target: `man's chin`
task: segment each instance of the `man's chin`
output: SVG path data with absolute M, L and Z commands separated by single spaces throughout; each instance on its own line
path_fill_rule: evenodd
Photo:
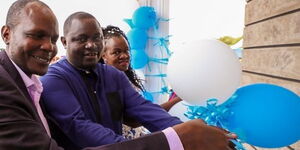
M 26 74 L 29 76 L 33 75 L 33 74 L 41 76 L 46 74 L 48 70 L 48 66 L 32 65 L 31 67 L 23 68 L 22 69 L 25 73 Z
M 85 63 L 87 64 L 83 64 L 81 68 L 84 69 L 88 70 L 89 69 L 94 69 L 96 67 L 97 63 Z
M 48 68 L 44 70 L 38 70 L 33 72 L 32 74 L 38 75 L 41 76 L 45 75 L 47 72 Z

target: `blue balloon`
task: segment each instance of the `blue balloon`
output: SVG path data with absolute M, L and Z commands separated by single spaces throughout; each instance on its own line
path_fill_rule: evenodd
M 149 60 L 148 56 L 143 49 L 131 49 L 130 54 L 131 52 L 131 65 L 133 69 L 140 69 L 144 67 L 148 62 Z
M 145 49 L 148 38 L 147 32 L 145 30 L 136 28 L 134 28 L 128 32 L 126 36 L 127 36 L 130 46 L 133 49 Z
M 144 92 L 142 94 L 145 99 L 149 101 L 154 102 L 154 99 L 151 93 L 146 91 L 142 91 Z
M 232 116 L 229 119 L 226 126 L 231 131 L 237 133 L 240 139 L 246 142 L 255 146 L 267 148 L 276 148 L 280 147 L 287 146 L 294 143 L 299 140 L 300 130 L 300 100 L 299 96 L 285 88 L 278 86 L 270 84 L 254 84 L 246 86 L 239 88 L 236 92 L 234 101 L 230 107 L 229 107 L 232 112 Z
M 131 19 L 126 18 L 122 20 L 127 23 L 130 27 L 131 29 L 134 28 L 134 23 L 133 25 L 132 19 Z
M 147 30 L 151 27 L 155 26 L 157 18 L 156 13 L 153 7 L 149 7 L 145 6 L 143 7 L 137 8 L 133 14 L 132 20 L 134 25 L 139 28 L 145 29 Z

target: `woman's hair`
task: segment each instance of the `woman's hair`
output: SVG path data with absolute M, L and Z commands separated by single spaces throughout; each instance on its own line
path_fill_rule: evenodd
M 113 37 L 119 37 L 121 36 L 125 38 L 130 48 L 130 46 L 127 38 L 124 32 L 119 28 L 115 26 L 109 25 L 105 28 L 102 28 L 102 29 L 104 36 L 104 41 Z M 132 70 L 131 63 L 128 68 L 128 70 L 124 71 L 126 75 L 131 82 L 134 86 L 142 91 L 145 91 L 144 86 L 143 87 L 142 81 L 137 75 L 133 69 Z M 104 64 L 104 61 L 102 57 L 99 62 Z M 104 50 L 105 52 L 105 49 Z

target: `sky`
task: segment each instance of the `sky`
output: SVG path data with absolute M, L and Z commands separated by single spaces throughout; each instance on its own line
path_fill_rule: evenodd
M 235 37 L 242 36 L 244 25 L 244 18 L 245 0 L 174 0 L 170 0 L 170 34 L 172 35 L 171 44 L 175 44 L 207 38 L 218 38 L 226 35 Z M 51 7 L 58 19 L 60 28 L 60 34 L 61 36 L 63 23 L 67 16 L 76 11 L 85 11 L 94 15 L 99 21 L 102 26 L 105 26 L 110 24 L 118 26 L 127 33 L 130 29 L 129 27 L 125 22 L 121 21 L 125 18 L 131 18 L 134 10 L 138 8 L 138 2 L 135 0 L 63 0 L 42 0 Z M 12 0 L 0 0 L 0 26 L 4 25 L 7 11 L 9 7 L 14 1 Z M 65 51 L 59 40 L 57 43 L 59 51 L 58 50 L 58 55 L 64 55 Z M 6 48 L 2 40 L 0 40 L 0 48 Z M 241 41 L 237 46 L 241 47 Z

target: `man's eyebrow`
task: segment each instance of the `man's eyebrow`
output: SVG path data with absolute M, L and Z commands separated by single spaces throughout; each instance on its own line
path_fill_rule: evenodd
M 75 34 L 74 37 L 86 37 L 87 35 L 83 33 L 79 33 L 81 34 Z
M 46 33 L 48 32 L 42 29 L 33 29 L 31 30 L 26 31 L 26 33 L 35 33 L 48 35 L 50 33 Z

